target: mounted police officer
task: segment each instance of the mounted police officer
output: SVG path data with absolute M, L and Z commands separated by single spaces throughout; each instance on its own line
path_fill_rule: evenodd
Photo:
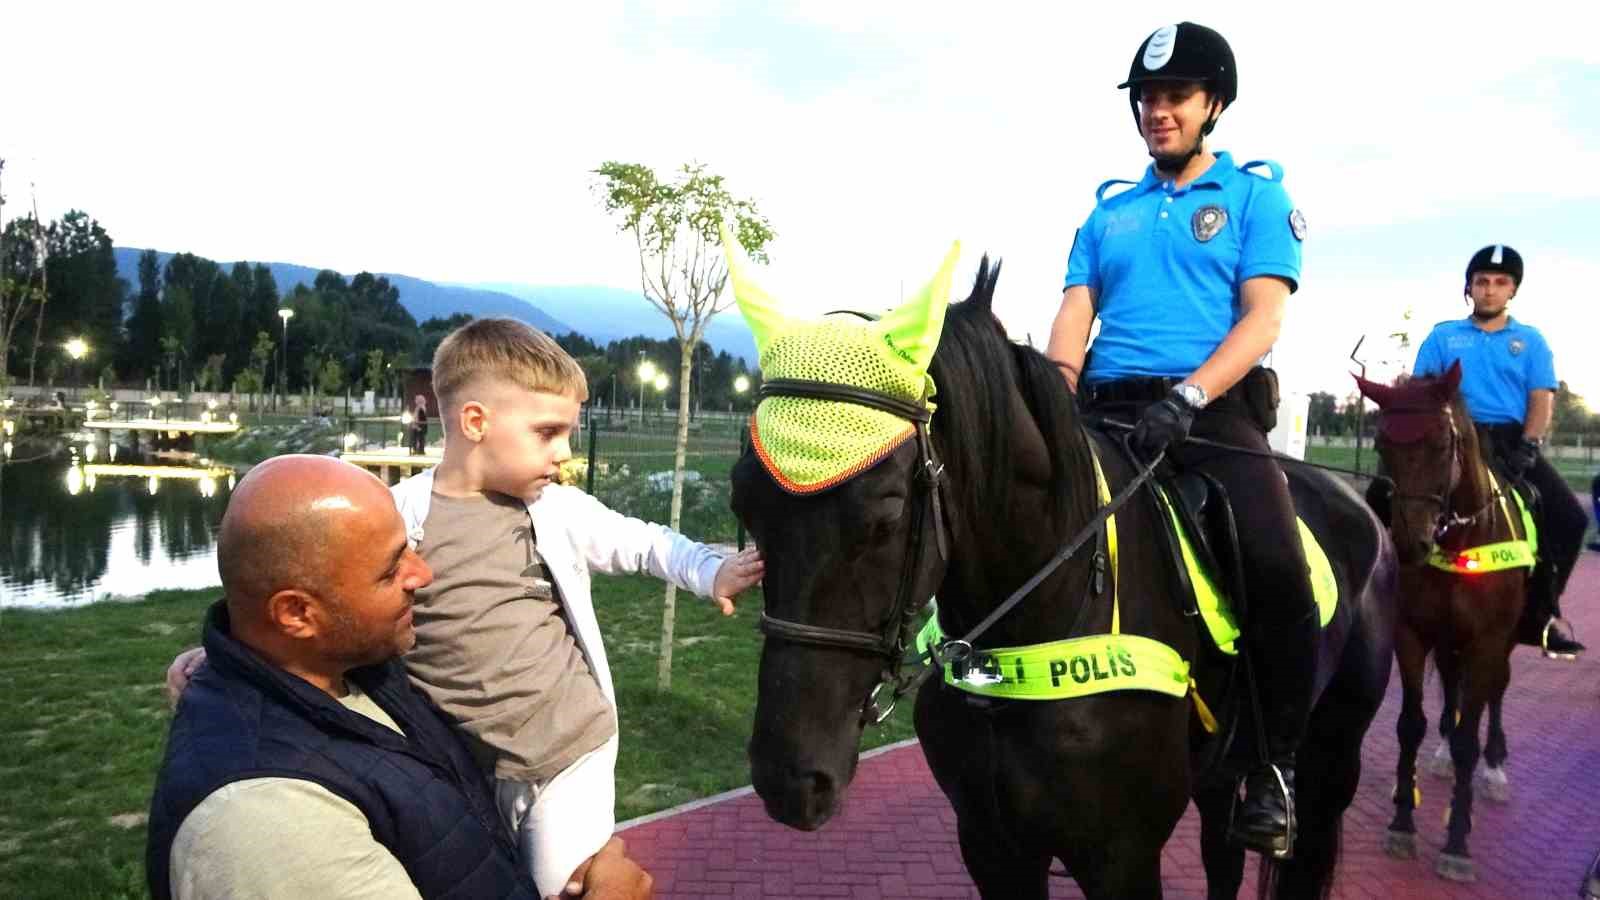
M 1318 620 L 1287 482 L 1272 458 L 1183 443 L 1189 435 L 1265 453 L 1278 402 L 1275 375 L 1258 364 L 1278 337 L 1288 298 L 1297 288 L 1305 223 L 1281 184 L 1282 170 L 1272 162 L 1237 164 L 1228 153 L 1210 151 L 1205 140 L 1238 92 L 1234 55 L 1225 39 L 1211 28 L 1185 22 L 1158 29 L 1140 45 L 1125 82 L 1136 124 L 1153 162 L 1138 183 L 1113 181 L 1100 186 L 1094 210 L 1077 233 L 1070 256 L 1062 303 L 1051 330 L 1049 352 L 1088 410 L 1135 423 L 1133 449 L 1149 460 L 1164 450 L 1177 465 L 1206 472 L 1227 489 L 1243 544 L 1245 590 L 1251 612 L 1247 638 L 1262 690 L 1269 765 L 1257 767 L 1245 776 L 1246 798 L 1232 825 L 1233 838 L 1256 850 L 1286 856 L 1293 844 L 1293 761 L 1309 715 Z M 1102 328 L 1086 357 L 1087 337 L 1097 316 Z M 1118 183 L 1133 186 L 1113 195 L 1107 190 Z
M 1539 561 L 1529 583 L 1528 608 L 1519 640 L 1545 649 L 1547 656 L 1574 660 L 1586 647 L 1550 626 L 1560 617 L 1559 598 L 1580 554 L 1588 519 L 1572 490 L 1540 452 L 1553 417 L 1555 393 L 1559 386 L 1549 346 L 1538 330 L 1511 317 L 1508 306 L 1520 288 L 1525 265 L 1519 252 L 1506 245 L 1489 245 L 1476 252 L 1467 264 L 1464 290 L 1473 312 L 1466 318 L 1438 323 L 1420 346 L 1412 374 L 1419 376 L 1440 375 L 1459 359 L 1463 376 L 1459 389 L 1487 454 L 1513 482 L 1526 482 L 1538 491 Z

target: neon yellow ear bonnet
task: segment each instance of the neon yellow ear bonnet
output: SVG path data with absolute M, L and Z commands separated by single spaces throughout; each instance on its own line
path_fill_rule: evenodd
M 933 408 L 934 386 L 926 371 L 940 337 L 959 245 L 953 245 L 937 274 L 918 295 L 873 322 L 850 314 L 834 314 L 818 320 L 789 319 L 750 277 L 749 260 L 725 228 L 722 233 L 731 284 L 740 309 L 755 335 L 764 380 L 793 379 L 853 386 Z M 750 424 L 753 449 L 773 479 L 789 493 L 806 494 L 828 489 L 875 465 L 915 434 L 915 425 L 893 414 L 848 402 L 773 395 L 760 401 Z

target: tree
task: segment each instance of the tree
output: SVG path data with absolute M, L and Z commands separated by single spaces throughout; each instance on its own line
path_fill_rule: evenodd
M 208 356 L 204 365 L 199 368 L 195 374 L 195 380 L 199 391 L 210 391 L 214 388 L 219 389 L 223 386 L 223 369 L 225 362 L 225 354 L 215 353 Z
M 381 348 L 369 351 L 366 355 L 366 367 L 363 376 L 363 382 L 367 390 L 373 391 L 375 395 L 381 389 L 385 371 L 385 361 L 384 352 Z
M 161 298 L 162 288 L 161 269 L 156 251 L 147 249 L 140 256 L 138 263 L 138 292 L 134 301 L 133 311 L 127 322 L 126 370 L 147 376 L 153 370 L 159 371 L 162 352 L 160 341 L 163 331 Z
M 1312 392 L 1308 398 L 1308 410 L 1307 419 L 1308 433 L 1315 435 L 1332 435 L 1342 433 L 1342 423 L 1339 416 L 1336 399 L 1331 393 L 1321 392 Z
M 639 259 L 639 275 L 644 299 L 671 320 L 679 346 L 677 432 L 669 526 L 675 530 L 680 526 L 688 429 L 690 384 L 694 352 L 709 321 L 727 306 L 721 301 L 728 274 L 721 253 L 720 231 L 725 225 L 753 259 L 766 262 L 765 248 L 775 236 L 770 224 L 751 200 L 734 197 L 724 185 L 724 179 L 697 163 L 685 164 L 670 182 L 662 181 L 649 166 L 608 160 L 595 170 L 597 191 L 605 210 L 619 220 L 619 230 L 634 237 Z M 665 592 L 657 687 L 670 690 L 676 591 L 669 583 Z
M 253 410 L 255 402 L 254 394 L 264 390 L 267 383 L 267 370 L 273 359 L 276 347 L 269 330 L 262 330 L 257 332 L 254 344 L 251 350 L 250 355 L 254 376 L 249 383 L 253 385 L 251 405 Z

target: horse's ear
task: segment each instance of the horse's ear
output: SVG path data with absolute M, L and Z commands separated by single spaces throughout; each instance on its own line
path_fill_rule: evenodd
M 1457 358 L 1446 372 L 1443 378 L 1443 384 L 1446 385 L 1449 393 L 1444 399 L 1448 399 L 1455 394 L 1461 382 L 1462 374 L 1461 361 Z
M 1359 375 L 1352 373 L 1361 394 L 1376 403 L 1382 409 L 1392 398 L 1394 389 L 1390 386 L 1369 381 Z
M 937 348 L 942 331 L 954 270 L 960 254 L 960 243 L 954 242 L 940 268 L 933 278 L 919 293 L 884 316 L 879 323 L 887 340 L 898 355 L 925 372 Z
M 754 281 L 751 271 L 751 264 L 742 247 L 723 222 L 719 224 L 719 233 L 724 252 L 730 283 L 740 310 L 755 338 L 758 354 L 762 354 L 773 339 L 791 328 L 791 319 L 780 310 L 778 304 Z

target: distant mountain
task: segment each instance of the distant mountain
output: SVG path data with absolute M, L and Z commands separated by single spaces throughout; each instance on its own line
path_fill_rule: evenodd
M 419 323 L 430 318 L 446 318 L 458 312 L 466 312 L 476 317 L 503 316 L 518 318 L 553 335 L 576 331 L 592 337 L 592 333 L 582 326 L 574 327 L 533 304 L 506 293 L 466 286 L 444 285 L 394 273 L 373 273 L 383 275 L 399 290 L 400 302 Z M 280 294 L 287 294 L 298 284 L 312 285 L 321 269 L 286 263 L 265 263 L 274 277 Z M 138 283 L 138 257 L 144 252 L 141 248 L 115 247 L 114 252 L 119 274 L 136 292 Z M 163 269 L 174 254 L 157 251 Z M 234 262 L 219 262 L 224 272 L 231 270 Z M 342 273 L 348 279 L 358 273 Z
M 642 335 L 656 339 L 666 339 L 675 336 L 669 320 L 645 300 L 638 291 L 594 286 L 538 286 L 514 283 L 481 283 L 465 286 L 517 297 L 565 321 L 578 324 L 577 330 L 602 345 L 620 338 Z M 752 365 L 757 361 L 757 354 L 753 335 L 736 310 L 728 310 L 713 318 L 704 335 L 704 340 L 716 352 L 726 351 Z

